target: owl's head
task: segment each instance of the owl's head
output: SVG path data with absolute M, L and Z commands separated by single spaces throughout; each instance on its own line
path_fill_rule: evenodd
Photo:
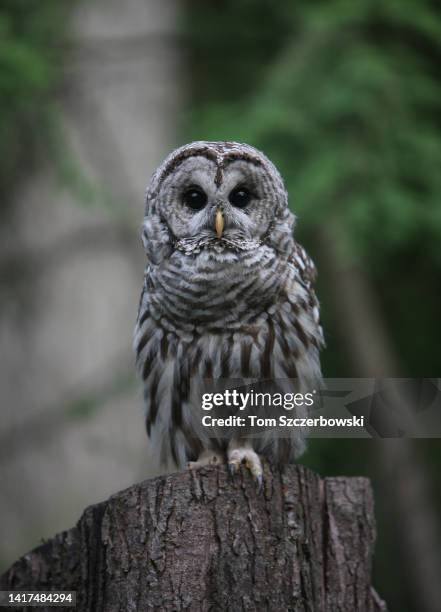
M 270 160 L 259 151 L 249 145 L 232 142 L 211 142 L 199 141 L 181 147 L 170 154 L 154 174 L 147 189 L 146 208 L 143 230 L 143 239 L 150 261 L 159 261 L 176 247 L 187 254 L 195 254 L 203 249 L 240 251 L 258 248 L 263 244 L 270 244 L 281 253 L 290 251 L 292 246 L 292 228 L 295 216 L 288 210 L 287 195 L 281 176 Z

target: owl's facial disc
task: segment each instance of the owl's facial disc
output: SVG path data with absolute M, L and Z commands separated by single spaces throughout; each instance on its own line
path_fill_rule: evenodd
M 184 160 L 164 181 L 160 189 L 158 201 L 161 218 L 165 221 L 176 242 L 195 244 L 205 248 L 229 248 L 238 249 L 258 247 L 271 226 L 276 210 L 281 204 L 274 200 L 274 190 L 268 173 L 259 165 L 243 159 L 231 160 L 222 168 L 221 177 L 218 165 L 213 160 L 201 155 L 195 155 Z

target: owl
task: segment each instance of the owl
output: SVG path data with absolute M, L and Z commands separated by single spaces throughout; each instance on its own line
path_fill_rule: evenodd
M 321 381 L 319 353 L 324 344 L 314 286 L 316 271 L 311 259 L 293 237 L 295 217 L 288 207 L 287 193 L 278 170 L 266 156 L 251 146 L 234 142 L 211 142 L 199 141 L 184 146 L 171 153 L 153 175 L 147 189 L 142 238 L 147 260 L 134 337 L 137 369 L 143 383 L 146 412 L 146 428 L 163 461 L 173 460 L 176 465 L 189 467 L 226 462 L 233 473 L 244 463 L 259 484 L 262 480 L 262 458 L 279 465 L 293 461 L 304 451 L 304 436 L 296 429 L 282 437 L 271 429 L 258 436 L 250 436 L 238 428 L 222 433 L 201 426 L 201 404 L 194 400 L 203 381 L 224 379 L 255 380 L 296 380 L 297 390 L 309 389 Z

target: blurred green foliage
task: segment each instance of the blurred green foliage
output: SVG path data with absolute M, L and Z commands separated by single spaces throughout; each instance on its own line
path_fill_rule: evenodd
M 352 248 L 372 251 L 372 246 L 392 249 L 418 239 L 424 231 L 429 239 L 441 236 L 441 208 L 438 197 L 441 192 L 441 142 L 438 135 L 441 105 L 441 89 L 438 77 L 441 58 L 441 12 L 435 3 L 410 1 L 366 2 L 356 6 L 349 2 L 234 2 L 225 0 L 217 3 L 194 2 L 192 11 L 190 37 L 194 76 L 191 124 L 193 135 L 216 139 L 220 133 L 255 143 L 274 157 L 286 178 L 295 210 L 305 218 L 305 223 L 315 223 L 334 210 L 344 216 L 353 237 Z M 441 254 L 435 247 L 431 255 L 439 261 Z
M 0 189 L 2 193 L 2 206 L 15 186 L 22 172 L 32 165 L 36 151 L 44 146 L 50 121 L 54 90 L 63 56 L 63 42 L 66 36 L 64 19 L 68 4 L 66 0 L 0 0 L 0 157 L 2 161 L 0 165 Z
M 395 0 L 355 3 L 341 0 L 309 2 L 250 0 L 191 1 L 187 3 L 182 25 L 189 57 L 190 101 L 184 128 L 187 139 L 240 140 L 262 149 L 280 167 L 290 194 L 291 205 L 299 218 L 297 234 L 315 256 L 314 228 L 337 217 L 343 226 L 345 259 L 360 263 L 369 275 L 402 361 L 403 375 L 434 376 L 441 362 L 441 347 L 433 341 L 433 331 L 441 304 L 441 293 L 434 294 L 441 270 L 441 129 L 441 4 L 428 0 Z M 328 375 L 348 375 L 347 370 L 331 344 L 326 356 Z M 418 334 L 412 331 L 418 319 Z
M 368 0 L 360 4 L 349 0 L 316 1 L 264 0 L 193 0 L 186 3 L 181 25 L 187 52 L 189 101 L 184 123 L 185 140 L 235 140 L 247 142 L 264 151 L 282 171 L 290 196 L 290 204 L 298 217 L 297 236 L 317 261 L 319 272 L 318 290 L 328 347 L 322 356 L 325 376 L 351 376 L 352 364 L 336 331 L 339 314 L 330 295 L 333 290 L 319 274 L 326 254 L 320 248 L 316 228 L 337 220 L 341 228 L 345 263 L 358 265 L 367 275 L 403 376 L 438 376 L 441 363 L 441 345 L 435 338 L 441 306 L 440 276 L 441 266 L 441 4 L 432 0 Z M 379 534 L 376 559 L 376 584 L 392 609 L 415 610 L 396 549 L 400 542 L 390 518 L 389 496 L 375 476 L 375 447 L 370 440 L 313 440 L 303 462 L 325 475 L 364 474 L 372 477 L 376 493 Z M 418 445 L 434 474 L 441 468 L 439 441 Z

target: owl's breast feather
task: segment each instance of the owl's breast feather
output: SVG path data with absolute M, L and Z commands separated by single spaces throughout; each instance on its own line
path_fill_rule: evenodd
M 235 330 L 254 321 L 270 306 L 276 302 L 281 289 L 286 282 L 286 276 L 289 271 L 285 263 L 278 260 L 270 248 L 262 246 L 254 251 L 235 253 L 225 251 L 221 253 L 203 252 L 191 257 L 178 252 L 151 271 L 149 288 L 152 316 L 157 319 L 163 319 L 174 327 L 189 331 L 191 327 L 200 329 L 221 330 Z

